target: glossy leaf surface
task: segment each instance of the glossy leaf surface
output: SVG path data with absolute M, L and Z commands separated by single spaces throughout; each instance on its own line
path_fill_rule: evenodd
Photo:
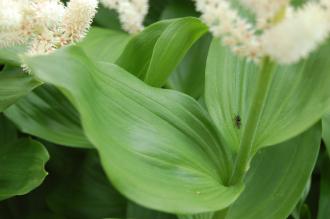
M 192 98 L 177 92 L 155 88 L 148 86 L 127 72 L 113 64 L 91 62 L 83 52 L 75 47 L 69 47 L 49 56 L 26 58 L 27 62 L 37 77 L 46 82 L 51 83 L 59 88 L 68 96 L 80 113 L 83 126 L 86 134 L 100 154 L 103 167 L 115 186 L 128 197 L 134 201 L 148 207 L 164 211 L 178 213 L 188 213 L 217 210 L 226 207 L 236 199 L 242 189 L 242 185 L 225 186 L 230 175 L 232 164 L 232 159 L 226 147 L 221 142 L 213 125 L 204 111 Z M 60 65 L 66 65 L 65 70 Z

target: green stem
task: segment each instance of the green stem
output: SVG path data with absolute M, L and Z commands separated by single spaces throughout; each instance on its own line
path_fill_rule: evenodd
M 268 90 L 271 83 L 272 79 L 274 64 L 269 58 L 265 58 L 262 63 L 261 69 L 259 73 L 257 85 L 250 107 L 248 113 L 246 124 L 244 127 L 239 149 L 236 159 L 233 173 L 230 180 L 230 184 L 236 184 L 242 182 L 247 171 L 249 166 L 255 143 L 255 139 L 258 125 L 263 109 L 265 101 L 267 97 Z

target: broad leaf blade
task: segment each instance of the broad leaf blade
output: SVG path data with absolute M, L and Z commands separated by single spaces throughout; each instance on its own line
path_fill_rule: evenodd
M 275 67 L 271 84 L 265 104 L 263 105 L 262 114 L 255 133 L 255 149 L 262 147 L 276 144 L 282 142 L 295 136 L 307 129 L 317 122 L 329 108 L 330 98 L 329 86 L 330 82 L 330 63 L 328 59 L 330 50 L 330 42 L 322 46 L 320 50 L 314 53 L 307 59 L 295 65 Z M 259 67 L 253 63 L 233 55 L 229 49 L 222 46 L 219 39 L 214 39 L 209 54 L 206 75 L 206 102 L 210 113 L 227 144 L 229 144 L 235 151 L 239 146 L 240 138 L 247 119 L 249 106 L 256 87 L 256 82 L 259 72 Z
M 26 61 L 40 79 L 58 86 L 69 98 L 80 112 L 83 126 L 86 134 L 99 151 L 104 169 L 116 187 L 129 198 L 138 203 L 158 210 L 177 213 L 187 213 L 217 210 L 226 207 L 236 199 L 242 189 L 242 185 L 225 186 L 229 178 L 232 165 L 232 159 L 227 148 L 222 145 L 212 124 L 202 108 L 191 98 L 178 92 L 153 88 L 145 84 L 124 70 L 112 64 L 100 63 L 92 63 L 77 47 L 71 47 L 59 51 L 49 56 L 27 58 Z M 58 63 L 67 67 L 64 70 Z
M 263 149 L 257 154 L 252 163 L 246 179 L 246 187 L 244 191 L 235 203 L 229 209 L 226 219 L 248 219 L 263 218 L 272 219 L 287 218 L 293 210 L 300 199 L 307 183 L 311 175 L 317 159 L 321 137 L 321 126 L 318 124 L 302 134 L 290 140 L 268 148 Z
M 87 139 L 81 127 L 80 120 L 78 113 L 67 99 L 55 88 L 47 85 L 43 85 L 27 95 L 5 111 L 5 115 L 18 126 L 21 131 L 44 139 L 51 142 L 63 145 L 74 147 L 91 148 L 91 144 Z

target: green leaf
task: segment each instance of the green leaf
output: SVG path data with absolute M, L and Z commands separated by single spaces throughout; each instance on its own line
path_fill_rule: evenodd
M 321 170 L 321 176 L 320 195 L 319 203 L 318 214 L 317 219 L 328 219 L 330 214 L 330 207 L 329 209 L 330 203 L 330 168 L 329 170 L 330 165 L 330 161 L 329 156 L 325 156 L 322 163 Z
M 183 58 L 185 54 L 194 43 L 196 41 L 207 32 L 207 28 L 199 19 L 190 17 L 178 19 L 161 21 L 146 28 L 143 32 L 132 39 L 128 44 L 123 53 L 118 60 L 117 64 L 146 82 L 151 85 L 156 87 L 160 87 L 164 85 L 168 77 Z
M 40 185 L 43 181 L 47 173 L 44 168 L 46 163 L 49 158 L 48 153 L 41 143 L 30 139 L 17 139 L 14 137 L 16 134 L 8 122 L 0 115 L 0 180 L 0 200 L 4 200 L 13 196 L 26 194 Z
M 111 63 L 115 62 L 123 51 L 130 38 L 130 36 L 122 32 L 101 28 L 93 27 L 88 33 L 86 37 L 79 45 L 92 60 L 99 61 L 111 62 Z
M 4 70 L 0 72 L 0 112 L 4 111 L 7 107 L 13 104 L 21 97 L 26 95 L 32 90 L 36 87 L 40 85 L 40 82 L 37 81 L 32 77 L 26 73 L 25 73 L 19 68 L 7 67 L 6 66 Z
M 216 210 L 226 207 L 234 201 L 242 190 L 242 185 L 225 186 L 229 179 L 233 162 L 227 148 L 221 143 L 216 131 L 208 116 L 195 100 L 183 94 L 174 91 L 155 88 L 148 86 L 127 72 L 115 65 L 106 63 L 93 63 L 77 47 L 68 47 L 48 56 L 26 58 L 26 62 L 38 78 L 46 82 L 53 84 L 62 90 L 78 109 L 86 135 L 96 148 L 100 154 L 103 167 L 115 186 L 125 195 L 138 204 L 162 211 L 185 214 Z
M 47 85 L 43 85 L 27 95 L 27 96 L 21 99 L 14 105 L 13 105 L 5 111 L 5 115 L 18 126 L 21 131 L 44 139 L 48 141 L 62 145 L 74 147 L 88 148 L 92 147 L 91 143 L 87 140 L 81 127 L 79 115 L 68 100 L 55 88 Z
M 80 164 L 80 168 L 69 177 L 61 181 L 51 193 L 47 197 L 47 202 L 51 210 L 57 214 L 72 219 L 78 219 L 82 218 L 87 219 L 91 219 L 109 217 L 124 218 L 126 215 L 126 210 L 127 204 L 125 198 L 118 193 L 109 182 L 101 168 L 98 156 L 94 152 L 88 154 L 84 161 Z
M 266 97 L 266 101 L 261 109 L 262 113 L 254 133 L 254 150 L 261 147 L 272 145 L 282 142 L 295 136 L 307 129 L 317 122 L 329 109 L 330 97 L 330 76 L 329 72 L 330 66 L 329 56 L 330 48 L 330 42 L 322 46 L 320 50 L 314 53 L 306 60 L 294 65 L 286 66 L 275 66 L 271 83 Z M 230 145 L 234 150 L 238 149 L 243 130 L 247 120 L 249 106 L 255 89 L 260 67 L 251 62 L 233 55 L 228 48 L 223 47 L 219 39 L 214 39 L 209 53 L 206 74 L 206 103 L 209 111 L 227 145 Z
M 252 219 L 261 218 L 274 219 L 287 218 L 293 210 L 301 197 L 309 180 L 317 159 L 321 137 L 321 125 L 320 123 L 302 134 L 278 145 L 262 149 L 256 156 L 253 161 L 249 172 L 246 178 L 246 187 L 244 191 L 233 205 L 229 209 L 226 219 Z

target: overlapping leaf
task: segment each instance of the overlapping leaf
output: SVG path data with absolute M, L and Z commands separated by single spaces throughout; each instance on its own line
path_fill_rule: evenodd
M 86 138 L 81 127 L 80 120 L 78 113 L 67 99 L 55 88 L 47 85 L 43 85 L 27 95 L 27 96 L 21 99 L 14 105 L 5 111 L 5 115 L 19 127 L 22 132 L 37 136 L 51 142 L 73 147 L 92 148 L 91 143 Z
M 26 58 L 26 62 L 30 66 L 37 77 L 46 82 L 53 84 L 62 90 L 74 104 L 80 113 L 82 122 L 85 132 L 89 139 L 96 147 L 100 154 L 103 166 L 107 174 L 118 189 L 128 197 L 138 203 L 152 208 L 169 212 L 188 213 L 217 210 L 226 207 L 235 200 L 241 191 L 242 185 L 226 186 L 232 167 L 232 159 L 226 147 L 221 143 L 214 127 L 201 107 L 192 98 L 176 92 L 149 87 L 130 74 L 113 64 L 101 63 L 93 63 L 77 47 L 70 47 L 49 56 Z
M 291 213 L 301 197 L 307 183 L 311 175 L 317 159 L 321 137 L 321 125 L 319 124 L 300 135 L 286 142 L 263 149 L 258 153 L 253 161 L 249 172 L 246 179 L 246 187 L 244 191 L 235 203 L 230 208 L 225 219 L 254 219 L 258 218 L 277 219 L 287 218 Z
M 168 77 L 183 58 L 185 54 L 194 43 L 197 40 L 208 31 L 206 27 L 199 19 L 191 17 L 171 20 L 165 20 L 152 25 L 147 28 L 140 34 L 133 38 L 128 44 L 125 50 L 116 63 L 120 66 L 143 80 L 147 83 L 153 86 L 160 87 L 164 85 Z
M 26 194 L 41 184 L 47 174 L 44 167 L 48 159 L 48 154 L 43 145 L 36 141 L 29 139 L 17 139 L 15 130 L 7 120 L 5 120 L 3 116 L 0 116 L 0 200 L 9 198 L 13 196 Z
M 255 149 L 261 147 L 275 144 L 284 141 L 297 135 L 310 127 L 320 119 L 325 112 L 329 109 L 330 103 L 330 76 L 329 72 L 330 66 L 329 56 L 330 48 L 330 42 L 323 45 L 318 51 L 314 53 L 306 60 L 294 65 L 286 66 L 277 66 L 272 73 L 274 75 L 267 95 L 267 99 L 261 110 L 262 112 L 260 120 L 255 130 Z M 241 136 L 241 132 L 247 120 L 248 110 L 251 99 L 256 87 L 256 83 L 259 73 L 259 66 L 233 55 L 228 48 L 224 48 L 221 44 L 220 40 L 215 39 L 212 44 L 209 54 L 207 66 L 206 79 L 206 102 L 210 113 L 227 144 L 231 146 L 235 151 L 238 148 Z

